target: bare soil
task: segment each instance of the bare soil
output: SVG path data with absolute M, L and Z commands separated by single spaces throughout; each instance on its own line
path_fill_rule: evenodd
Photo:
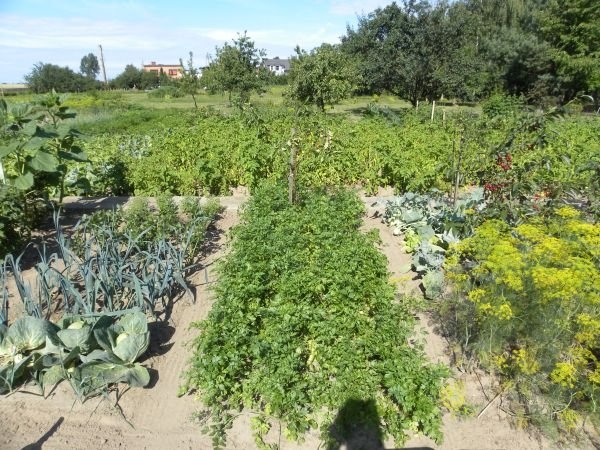
M 206 317 L 212 302 L 210 287 L 215 281 L 212 263 L 227 252 L 228 231 L 239 219 L 233 207 L 224 212 L 213 230 L 210 251 L 203 262 L 208 268 L 195 274 L 191 280 L 196 296 L 195 303 L 183 297 L 176 302 L 169 320 L 165 323 L 158 322 L 151 325 L 152 342 L 144 364 L 150 368 L 153 380 L 147 388 L 126 390 L 121 387 L 107 395 L 79 403 L 67 384 L 63 383 L 45 399 L 38 394 L 35 387 L 28 387 L 11 395 L 0 397 L 0 449 L 211 449 L 211 438 L 200 433 L 200 426 L 191 416 L 203 406 L 191 396 L 177 397 L 181 374 L 185 369 L 190 353 L 189 344 L 196 334 L 191 324 Z M 448 413 L 444 417 L 444 441 L 440 446 L 421 436 L 412 437 L 403 448 L 416 450 L 435 449 L 507 449 L 516 450 L 553 448 L 550 442 L 525 430 L 516 429 L 505 413 L 500 409 L 501 401 L 496 398 L 479 417 L 457 418 Z M 418 283 L 405 269 L 411 258 L 402 251 L 397 239 L 378 217 L 365 218 L 364 229 L 378 229 L 382 240 L 381 250 L 388 258 L 392 281 L 398 285 L 399 292 L 420 294 Z M 464 381 L 468 401 L 478 415 L 494 397 L 494 381 L 480 373 L 457 373 L 456 377 Z M 449 363 L 447 343 L 436 334 L 426 315 L 420 315 L 418 333 L 424 337 L 426 354 L 435 362 Z M 235 421 L 228 435 L 227 449 L 249 449 L 256 448 L 251 435 L 249 415 L 242 413 Z M 318 432 L 310 432 L 303 444 L 280 442 L 284 449 L 319 449 Z M 342 447 L 348 450 L 382 448 L 364 439 L 349 442 Z M 587 440 L 581 448 L 595 448 Z M 395 448 L 392 442 L 385 442 L 385 449 Z

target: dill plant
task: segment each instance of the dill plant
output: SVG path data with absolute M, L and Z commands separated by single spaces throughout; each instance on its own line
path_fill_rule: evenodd
M 445 318 L 454 324 L 457 338 L 466 344 L 467 350 L 476 354 L 484 365 L 502 376 L 507 395 L 517 416 L 531 422 L 540 424 L 552 419 L 562 429 L 573 432 L 582 416 L 590 412 L 597 414 L 598 393 L 600 388 L 600 266 L 600 224 L 589 223 L 582 219 L 578 211 L 570 207 L 558 208 L 549 218 L 538 217 L 515 227 L 498 220 L 488 220 L 477 229 L 474 235 L 458 243 L 447 262 L 449 274 L 459 292 L 458 297 L 451 301 L 453 313 Z

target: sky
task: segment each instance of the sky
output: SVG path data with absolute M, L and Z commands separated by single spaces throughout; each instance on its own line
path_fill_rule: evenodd
M 207 66 L 208 55 L 214 55 L 216 46 L 221 46 L 245 31 L 259 49 L 265 49 L 268 57 L 289 58 L 297 44 L 307 51 L 324 43 L 337 43 L 349 25 L 355 27 L 359 17 L 392 2 L 384 0 L 141 0 L 0 0 L 0 83 L 21 83 L 37 62 L 49 63 L 79 71 L 81 58 L 91 52 L 100 59 L 99 45 L 102 45 L 107 78 L 112 79 L 123 71 L 127 63 L 140 67 L 153 61 L 162 64 L 178 63 L 180 57 L 185 63 L 193 51 L 195 66 Z

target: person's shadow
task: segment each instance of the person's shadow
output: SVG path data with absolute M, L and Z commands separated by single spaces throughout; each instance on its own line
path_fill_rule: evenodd
M 61 416 L 51 427 L 51 428 L 35 442 L 24 447 L 20 450 L 38 450 L 42 449 L 42 445 L 59 429 L 61 425 L 65 418 Z
M 340 409 L 334 421 L 328 431 L 329 438 L 326 448 L 330 450 L 386 450 L 383 443 L 383 434 L 381 428 L 381 423 L 374 400 L 348 399 Z M 396 450 L 434 450 L 429 447 L 409 447 Z

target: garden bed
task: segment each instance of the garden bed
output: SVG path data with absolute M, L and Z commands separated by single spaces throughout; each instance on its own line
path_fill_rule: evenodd
M 190 354 L 187 345 L 197 333 L 188 329 L 191 322 L 206 318 L 211 307 L 212 297 L 209 287 L 216 280 L 211 263 L 227 253 L 227 231 L 239 220 L 235 210 L 225 210 L 215 225 L 208 242 L 212 251 L 203 258 L 202 263 L 208 269 L 191 277 L 191 285 L 196 297 L 195 304 L 186 299 L 176 302 L 168 323 L 160 325 L 150 324 L 152 339 L 149 350 L 141 362 L 150 368 L 152 379 L 148 388 L 112 391 L 107 398 L 100 397 L 91 399 L 82 404 L 76 401 L 71 389 L 63 383 L 46 400 L 36 394 L 34 389 L 26 389 L 0 399 L 0 426 L 3 430 L 0 447 L 8 449 L 37 448 L 114 448 L 211 448 L 211 438 L 200 433 L 200 426 L 189 419 L 201 406 L 192 396 L 176 397 L 181 381 L 180 374 L 185 369 Z M 443 419 L 444 442 L 439 446 L 422 437 L 411 438 L 406 444 L 406 448 L 420 448 L 452 449 L 459 448 L 486 449 L 509 448 L 517 450 L 549 448 L 549 443 L 522 430 L 513 429 L 510 419 L 499 407 L 502 403 L 496 398 L 480 417 L 459 418 L 446 413 Z M 381 218 L 371 217 L 376 210 L 383 212 L 383 206 L 371 209 L 369 216 L 364 218 L 362 230 L 377 229 L 382 240 L 380 248 L 387 258 L 392 281 L 405 293 L 418 293 L 417 282 L 398 270 L 410 261 L 410 256 L 403 252 L 391 229 L 381 222 Z M 468 402 L 478 408 L 475 413 L 481 412 L 493 398 L 493 381 L 480 373 L 456 374 L 463 383 Z M 434 327 L 427 316 L 421 315 L 418 327 L 426 332 L 424 349 L 431 361 L 447 363 L 450 359 L 446 342 L 434 332 Z M 244 413 L 237 417 L 228 435 L 228 448 L 255 448 L 251 430 L 251 415 Z M 310 432 L 302 445 L 282 441 L 282 449 L 313 449 L 319 446 L 318 432 Z M 368 436 L 358 437 L 358 443 L 366 448 L 376 448 Z M 393 448 L 391 442 L 385 442 L 385 448 Z M 590 444 L 581 448 L 593 448 Z

